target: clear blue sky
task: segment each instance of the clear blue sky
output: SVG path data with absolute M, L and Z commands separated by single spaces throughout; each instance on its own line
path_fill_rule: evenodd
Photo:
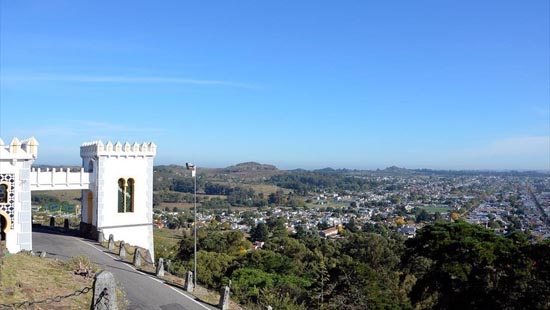
M 199 166 L 220 167 L 246 161 L 274 164 L 281 168 L 382 168 L 392 165 L 413 168 L 478 169 L 550 169 L 549 0 L 488 1 L 100 1 L 41 1 L 1 0 L 0 5 L 0 136 L 7 142 L 13 137 L 35 136 L 40 143 L 38 164 L 80 164 L 79 145 L 92 140 L 154 141 L 158 146 L 157 164 L 181 164 L 192 160 Z

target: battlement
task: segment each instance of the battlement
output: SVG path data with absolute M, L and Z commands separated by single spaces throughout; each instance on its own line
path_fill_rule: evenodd
M 153 142 L 139 144 L 136 142 L 132 144 L 128 142 L 121 143 L 117 141 L 114 145 L 110 140 L 105 145 L 101 140 L 97 141 L 83 143 L 80 148 L 80 157 L 104 156 L 125 157 L 154 157 L 156 154 L 156 150 L 157 146 Z
M 0 160 L 33 160 L 37 158 L 38 143 L 34 136 L 20 141 L 18 138 L 13 138 L 10 143 L 6 145 L 0 137 Z
M 44 172 L 39 168 L 31 168 L 30 177 L 30 186 L 31 190 L 64 190 L 89 189 L 90 184 L 94 182 L 94 175 L 88 172 L 84 172 L 84 168 L 82 168 L 78 171 L 70 171 L 70 168 L 56 170 L 56 168 L 52 168 L 51 171 L 48 167 Z

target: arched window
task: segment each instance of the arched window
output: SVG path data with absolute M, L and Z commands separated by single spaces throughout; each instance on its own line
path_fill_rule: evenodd
M 8 203 L 8 186 L 5 184 L 0 184 L 0 203 Z
M 125 180 L 121 178 L 118 181 L 118 212 L 121 213 L 125 212 L 125 202 L 124 204 L 125 197 L 124 192 L 125 194 Z
M 134 205 L 135 185 L 135 181 L 131 178 L 127 180 L 127 181 L 121 177 L 118 181 L 118 213 L 134 212 Z
M 134 183 L 135 185 L 134 179 L 130 178 L 129 180 L 128 178 L 128 184 L 126 190 L 126 212 L 134 212 Z

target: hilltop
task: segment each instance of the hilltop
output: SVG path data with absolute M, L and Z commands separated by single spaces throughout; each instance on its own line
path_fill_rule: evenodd
M 210 182 L 238 182 L 255 183 L 262 182 L 275 175 L 287 173 L 283 170 L 279 170 L 276 166 L 268 164 L 263 164 L 256 162 L 243 162 L 223 168 L 208 168 L 198 167 L 197 170 L 198 176 L 205 176 Z M 155 173 L 155 181 L 160 183 L 165 182 L 170 182 L 174 179 L 181 178 L 186 178 L 190 176 L 190 172 L 183 166 L 173 165 L 160 165 L 154 167 Z
M 239 172 L 258 171 L 276 171 L 278 170 L 276 166 L 267 164 L 262 164 L 255 162 L 243 162 L 245 163 L 241 163 L 231 166 L 222 169 L 231 172 Z

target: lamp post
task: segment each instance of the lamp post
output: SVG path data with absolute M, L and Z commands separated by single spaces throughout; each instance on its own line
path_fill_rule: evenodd
M 196 194 L 197 190 L 196 171 L 196 167 L 194 164 L 190 163 L 186 163 L 186 166 L 187 170 L 191 170 L 192 176 L 194 180 L 194 270 L 193 274 L 194 278 L 194 287 L 196 286 L 197 280 L 197 203 Z

